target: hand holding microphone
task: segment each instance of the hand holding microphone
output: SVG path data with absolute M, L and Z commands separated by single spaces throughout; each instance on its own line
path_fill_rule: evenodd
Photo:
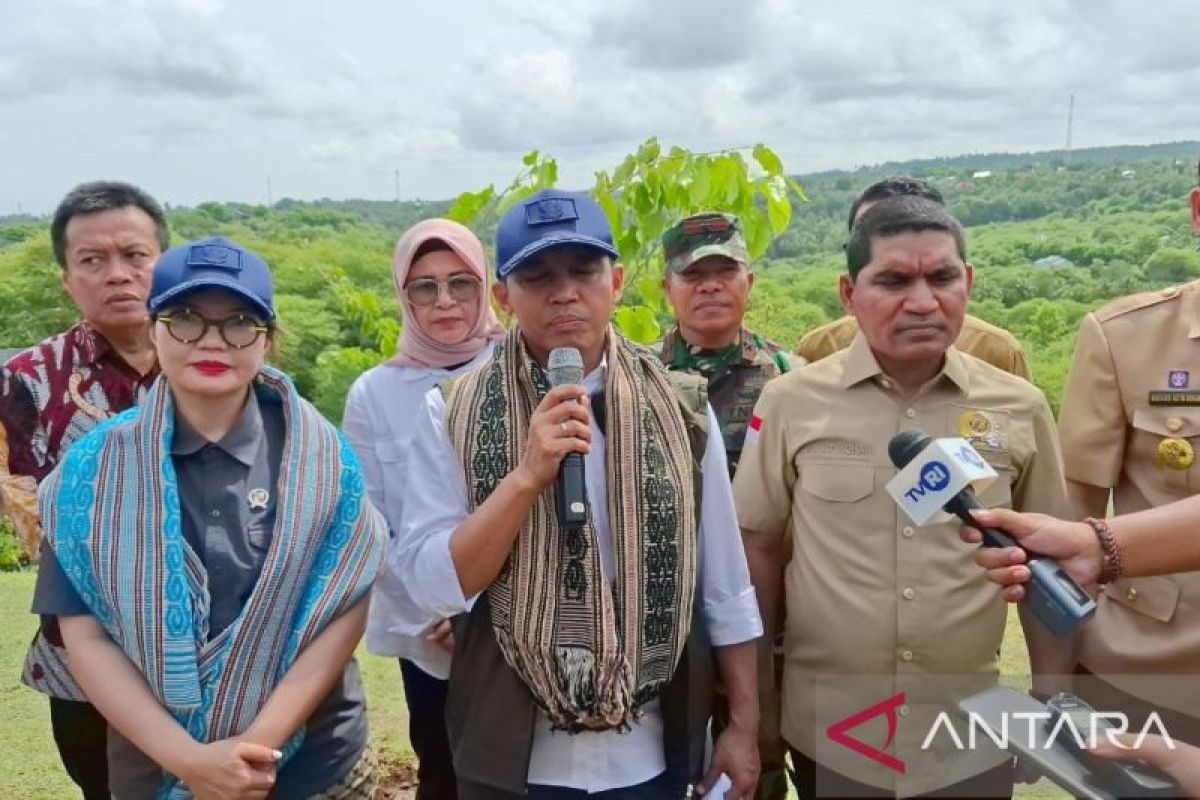
M 518 468 L 524 472 L 538 491 L 555 482 L 566 458 L 573 455 L 578 458 L 582 468 L 582 455 L 589 452 L 591 439 L 590 418 L 587 393 L 582 386 L 582 361 L 576 349 L 560 348 L 552 352 L 549 374 L 552 387 L 536 408 L 531 418 L 525 451 Z M 577 379 L 564 381 L 562 371 L 555 369 L 555 355 L 561 350 L 571 350 L 579 362 Z
M 555 348 L 549 355 L 547 373 L 551 388 L 539 404 L 531 418 L 526 450 L 519 467 L 531 477 L 534 486 L 539 492 L 551 483 L 555 484 L 557 513 L 560 526 L 565 529 L 579 529 L 586 523 L 588 511 L 583 456 L 590 451 L 591 436 L 589 398 L 583 386 L 583 363 L 581 353 L 575 348 Z
M 960 530 L 960 536 L 965 542 L 975 544 L 982 542 L 981 527 L 999 528 L 1009 533 L 1016 539 L 1019 546 L 1008 548 L 980 548 L 975 557 L 976 562 L 987 571 L 988 579 L 1004 588 L 1002 594 L 1009 602 L 1018 602 L 1026 596 L 1024 585 L 1032 576 L 1027 566 L 1028 554 L 1024 548 L 1056 558 L 1068 575 L 1083 586 L 1097 583 L 1103 564 L 1103 552 L 1094 531 L 1087 523 L 1062 520 L 1044 514 L 1015 512 L 1009 509 L 997 508 L 972 512 L 973 522 Z
M 886 486 L 889 492 L 909 517 L 922 526 L 940 510 L 956 515 L 963 523 L 977 528 L 986 547 L 1021 548 L 1013 538 L 999 529 L 983 525 L 974 519 L 971 512 L 982 508 L 975 496 L 972 486 L 974 482 L 995 477 L 995 473 L 969 443 L 962 439 L 933 439 L 927 434 L 917 431 L 904 431 L 893 437 L 888 447 L 889 457 L 901 472 Z M 1069 635 L 1095 613 L 1096 604 L 1055 560 L 1026 550 L 1027 564 L 1031 576 L 1026 589 L 1028 607 L 1042 624 L 1056 635 Z

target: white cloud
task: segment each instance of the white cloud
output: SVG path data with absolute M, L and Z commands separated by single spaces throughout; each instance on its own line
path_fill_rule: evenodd
M 46 0 L 39 4 L 0 4 L 0 143 L 13 157 L 0 166 L 0 214 L 21 205 L 47 211 L 67 187 L 98 174 L 143 179 L 168 200 L 187 203 L 209 198 L 260 200 L 269 173 L 279 196 L 390 196 L 398 168 L 405 194 L 440 198 L 512 177 L 521 154 L 535 147 L 559 158 L 563 182 L 581 186 L 648 136 L 703 151 L 767 141 L 796 171 L 985 150 L 1054 148 L 1063 142 L 1067 96 L 1076 94 L 1076 141 L 1079 145 L 1195 138 L 1200 111 L 1200 2 L 1164 0 L 1151 9 L 1132 0 L 938 0 L 899 6 L 892 0 L 822 3 L 798 0 L 579 0 L 472 0 L 418 5 L 352 0 L 333 6 L 313 0 L 295 0 L 285 9 L 217 0 Z

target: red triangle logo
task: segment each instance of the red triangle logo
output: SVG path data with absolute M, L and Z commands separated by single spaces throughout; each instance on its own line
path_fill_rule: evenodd
M 904 762 L 890 754 L 867 744 L 849 735 L 848 731 L 880 715 L 885 715 L 889 732 L 883 749 L 891 747 L 896 735 L 898 724 L 898 710 L 906 701 L 906 694 L 902 692 L 877 704 L 862 710 L 830 726 L 826 733 L 829 739 L 900 774 L 905 774 L 906 766 Z

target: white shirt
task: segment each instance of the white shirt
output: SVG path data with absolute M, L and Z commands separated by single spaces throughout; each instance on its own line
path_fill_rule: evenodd
M 475 598 L 465 598 L 449 550 L 450 535 L 469 514 L 465 475 L 445 428 L 445 404 L 440 392 L 428 392 L 412 444 L 409 492 L 398 540 L 399 574 L 423 609 L 440 618 L 470 611 Z M 710 406 L 708 442 L 701 464 L 703 475 L 699 530 L 698 588 L 701 612 L 713 645 L 719 647 L 745 642 L 761 636 L 762 627 L 736 519 L 719 424 Z M 658 700 L 646 705 L 642 720 L 624 734 L 611 731 L 572 734 L 552 730 L 548 718 L 540 714 L 537 719 L 527 780 L 529 784 L 564 786 L 594 792 L 635 785 L 652 779 L 666 768 Z M 606 498 L 605 441 L 593 417 L 591 422 L 592 448 L 584 457 L 586 486 L 589 498 Z M 591 503 L 597 544 L 606 574 L 614 575 L 613 547 L 605 503 Z M 584 386 L 591 394 L 604 388 L 606 367 L 603 363 L 584 378 Z
M 384 516 L 392 533 L 387 560 L 373 588 L 366 635 L 367 648 L 372 654 L 408 658 L 427 673 L 444 680 L 449 676 L 451 654 L 425 639 L 431 627 L 441 619 L 418 606 L 396 571 L 396 533 L 400 528 L 404 500 L 408 493 L 406 478 L 411 440 L 428 391 L 442 381 L 470 370 L 487 360 L 493 351 L 490 345 L 467 364 L 454 370 L 434 368 L 378 366 L 359 376 L 348 393 L 343 422 L 343 429 L 361 463 L 368 498 Z

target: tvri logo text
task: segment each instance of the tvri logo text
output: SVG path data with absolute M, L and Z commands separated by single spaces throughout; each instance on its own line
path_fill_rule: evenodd
M 1040 728 L 1047 731 L 1046 738 L 1038 745 L 1043 749 L 1049 749 L 1065 735 L 1071 736 L 1080 748 L 1095 748 L 1102 735 L 1107 741 L 1120 748 L 1127 749 L 1116 737 L 1129 732 L 1130 724 L 1127 716 L 1120 712 L 1093 712 L 1087 716 L 1086 722 L 1080 724 L 1070 715 L 1059 715 L 1051 726 L 1052 715 L 1049 711 L 1027 712 L 1005 712 L 1000 719 L 999 731 L 975 711 L 967 715 L 967 733 L 965 742 L 954 726 L 949 713 L 944 711 L 937 716 L 921 746 L 921 750 L 929 750 L 943 732 L 959 750 L 975 750 L 981 733 L 1003 750 L 1009 747 L 1011 729 L 1019 733 L 1023 725 L 1025 735 L 1020 741 L 1036 742 L 1035 731 Z M 1158 713 L 1150 712 L 1130 749 L 1140 749 L 1147 735 L 1158 734 L 1171 750 L 1176 747 Z

